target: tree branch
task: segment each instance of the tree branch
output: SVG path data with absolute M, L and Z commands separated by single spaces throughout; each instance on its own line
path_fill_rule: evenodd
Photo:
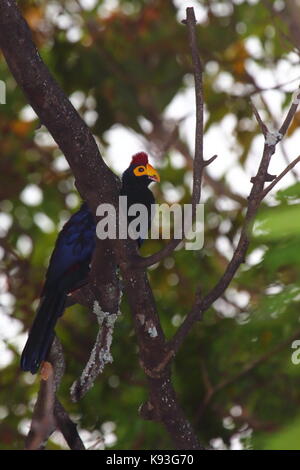
M 30 430 L 25 441 L 25 449 L 30 450 L 43 449 L 50 435 L 58 428 L 61 431 L 70 447 L 72 449 L 84 450 L 85 448 L 79 436 L 76 426 L 72 421 L 57 398 L 56 393 L 64 373 L 65 367 L 65 363 L 61 344 L 57 337 L 55 337 L 48 358 L 49 362 L 44 362 L 41 372 L 41 382 L 37 400 L 35 404 L 32 419 Z
M 0 46 L 11 71 L 19 85 L 23 90 L 29 102 L 64 154 L 74 174 L 79 192 L 95 215 L 99 203 L 110 203 L 118 210 L 119 180 L 104 163 L 92 134 L 51 75 L 42 60 L 32 40 L 30 31 L 17 6 L 15 0 L 0 0 Z M 145 272 L 140 269 L 134 269 L 129 261 L 138 255 L 136 245 L 132 240 L 113 240 L 112 246 L 115 262 L 120 268 L 133 319 L 139 347 L 139 353 L 148 381 L 150 392 L 155 401 L 156 415 L 161 423 L 165 426 L 177 448 L 182 449 L 198 449 L 202 447 L 179 405 L 170 379 L 171 375 L 169 368 L 164 368 L 158 379 L 153 377 L 151 371 L 162 362 L 165 350 L 165 341 L 152 292 Z M 101 289 L 98 279 L 93 277 L 91 281 L 93 289 Z M 97 241 L 97 250 L 102 244 Z M 99 300 L 99 304 L 103 309 L 103 304 Z
M 56 397 L 54 404 L 54 415 L 57 427 L 60 430 L 64 437 L 71 450 L 85 450 L 85 447 L 78 433 L 77 428 L 75 424 L 70 418 L 68 414 L 62 405 Z
M 267 133 L 268 133 L 268 129 L 266 125 L 263 122 L 257 109 L 254 104 L 252 100 L 250 100 L 250 101 L 252 108 L 254 114 L 258 124 L 264 137 L 266 137 Z
M 300 162 L 300 155 L 295 159 L 278 175 L 263 191 L 261 195 L 261 199 L 264 199 L 266 195 L 270 192 L 279 181 L 290 171 Z
M 201 194 L 203 173 L 206 166 L 210 165 L 217 158 L 217 154 L 205 161 L 203 154 L 203 146 L 204 120 L 203 116 L 204 110 L 203 83 L 203 69 L 197 43 L 196 24 L 196 20 L 193 7 L 188 7 L 186 10 L 186 19 L 181 22 L 187 25 L 194 72 L 196 111 L 195 147 L 193 165 L 193 180 L 192 203 L 192 221 L 195 221 L 197 203 L 200 204 Z M 148 267 L 160 261 L 171 254 L 179 245 L 184 239 L 184 235 L 179 239 L 173 239 L 164 247 L 156 253 L 147 257 L 138 256 L 133 261 L 135 267 L 142 268 Z
M 264 186 L 265 182 L 270 180 L 268 169 L 271 158 L 279 141 L 284 137 L 295 114 L 300 100 L 300 90 L 298 89 L 294 94 L 293 99 L 285 119 L 278 132 L 270 133 L 262 122 L 260 124 L 265 137 L 265 142 L 262 155 L 261 160 L 256 176 L 251 179 L 253 185 L 248 200 L 246 215 L 237 246 L 229 263 L 224 273 L 217 283 L 203 299 L 196 298 L 193 307 L 173 337 L 169 342 L 169 350 L 175 355 L 196 321 L 201 320 L 203 314 L 213 303 L 218 298 L 222 295 L 229 285 L 241 265 L 244 261 L 250 242 L 249 233 L 251 225 L 259 207 L 261 201 L 270 188 L 263 194 Z M 283 174 L 274 179 L 271 189 L 294 165 L 289 165 Z M 255 117 L 260 120 L 258 111 Z
M 202 176 L 205 165 L 203 154 L 203 126 L 204 128 L 203 119 L 204 106 L 203 89 L 203 70 L 197 43 L 196 24 L 196 20 L 193 7 L 188 7 L 186 10 L 186 19 L 182 22 L 187 25 L 194 72 L 195 91 L 196 109 L 196 121 L 195 144 L 195 150 L 193 174 L 192 214 L 194 220 L 196 209 L 196 205 L 200 202 L 201 194 Z

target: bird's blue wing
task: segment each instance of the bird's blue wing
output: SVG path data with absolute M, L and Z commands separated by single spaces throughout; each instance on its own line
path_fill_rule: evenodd
M 51 286 L 53 286 L 65 275 L 72 270 L 83 264 L 89 264 L 95 247 L 95 222 L 93 217 L 86 204 L 83 204 L 80 210 L 71 216 L 69 220 L 64 226 L 59 235 L 56 242 L 55 248 L 50 259 L 44 290 Z

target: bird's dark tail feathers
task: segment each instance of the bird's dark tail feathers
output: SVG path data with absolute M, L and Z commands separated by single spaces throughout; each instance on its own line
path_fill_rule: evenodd
M 29 371 L 33 374 L 36 373 L 42 361 L 45 360 L 48 351 L 52 344 L 54 337 L 54 331 L 55 325 L 58 319 L 63 313 L 65 306 L 66 298 L 66 294 L 60 291 L 54 292 L 52 291 L 43 297 L 40 304 L 26 344 L 21 357 L 21 369 L 24 371 Z

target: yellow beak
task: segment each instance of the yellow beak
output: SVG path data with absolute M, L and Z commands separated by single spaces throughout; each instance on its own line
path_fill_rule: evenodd
M 156 182 L 160 182 L 160 177 L 157 171 L 149 164 L 147 164 L 146 167 L 146 173 L 148 177 L 152 180 Z

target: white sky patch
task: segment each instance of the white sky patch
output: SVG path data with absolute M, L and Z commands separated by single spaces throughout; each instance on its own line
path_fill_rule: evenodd
M 50 233 L 54 231 L 55 229 L 55 224 L 45 213 L 39 212 L 34 215 L 34 221 L 39 228 L 44 232 L 46 233 Z
M 237 312 L 235 307 L 224 300 L 225 299 L 219 298 L 213 304 L 214 308 L 216 309 L 219 314 L 220 312 L 222 316 L 226 318 L 233 318 L 236 316 Z
M 28 256 L 32 251 L 32 247 L 33 247 L 31 238 L 27 235 L 23 234 L 18 239 L 16 245 L 18 251 L 24 256 Z
M 69 448 L 69 447 L 66 441 L 63 436 L 59 431 L 55 431 L 49 438 L 49 442 L 50 441 L 62 447 L 63 449 L 68 450 Z
M 246 447 L 242 440 L 243 439 L 247 439 L 248 441 L 251 437 L 253 430 L 246 426 L 244 430 L 240 430 L 230 438 L 230 450 L 238 450 L 249 449 L 249 445 L 250 444 L 246 443 Z
M 150 133 L 153 129 L 153 125 L 149 120 L 142 116 L 139 116 L 138 119 L 139 124 L 144 132 L 146 133 Z
M 41 129 L 36 131 L 34 139 L 37 145 L 41 146 L 42 147 L 57 147 L 57 145 L 50 133 L 44 128 L 42 127 Z
M 227 92 L 231 89 L 234 84 L 234 79 L 232 75 L 228 72 L 226 72 L 222 71 L 222 73 L 221 71 L 214 82 L 213 87 L 213 89 L 217 92 Z
M 21 332 L 23 327 L 22 323 L 18 320 L 7 314 L 6 308 L 0 307 L 0 322 L 1 326 L 0 337 L 0 368 L 4 368 L 9 365 L 13 358 L 13 353 L 9 349 L 7 343 L 8 343 L 17 337 L 17 335 Z M 6 303 L 4 299 L 5 294 L 0 295 L 0 301 L 3 305 Z
M 73 20 L 71 16 L 65 12 L 56 16 L 54 19 L 55 22 L 58 27 L 59 28 L 65 30 L 69 29 L 72 25 L 73 24 Z
M 172 183 L 166 182 L 162 184 L 162 188 L 164 195 L 164 200 L 170 204 L 178 202 L 183 197 L 184 193 L 184 188 L 182 187 L 176 187 L 171 184 Z
M 8 280 L 7 276 L 3 273 L 1 274 L 0 275 L 0 293 L 3 292 L 5 292 L 7 288 L 8 284 Z
M 67 30 L 66 35 L 67 40 L 72 43 L 78 42 L 81 38 L 82 34 L 82 30 L 79 26 L 75 26 L 75 25 L 73 26 Z
M 104 137 L 109 143 L 109 145 L 105 153 L 106 160 L 108 160 L 108 164 L 119 174 L 123 173 L 128 166 L 131 160 L 131 156 L 138 152 L 145 150 L 145 144 L 143 144 L 142 138 L 135 133 L 135 132 L 128 129 L 123 126 L 117 124 L 113 126 L 109 130 L 105 132 Z
M 117 8 L 119 4 L 118 0 L 104 0 L 100 6 L 98 7 L 97 11 L 100 16 L 104 18 L 110 16 L 111 13 Z M 81 0 L 81 2 L 84 2 L 86 0 Z
M 20 433 L 20 434 L 24 435 L 24 436 L 28 434 L 29 430 L 30 430 L 31 420 L 27 418 L 25 418 L 21 420 L 18 425 L 18 430 Z
M 246 49 L 251 56 L 252 57 L 256 59 L 259 59 L 263 57 L 264 53 L 261 43 L 261 42 L 258 38 L 253 36 L 248 36 L 250 37 L 246 38 L 244 44 Z
M 104 440 L 104 436 L 97 430 L 91 432 L 85 429 L 79 429 L 78 431 L 81 438 L 84 444 L 87 449 L 100 450 L 104 450 L 105 448 Z
M 73 92 L 69 97 L 70 100 L 72 104 L 75 108 L 77 111 L 84 103 L 86 98 L 85 94 L 81 91 L 78 90 L 78 91 Z
M 218 437 L 219 438 L 215 438 L 211 439 L 210 444 L 213 448 L 213 449 L 218 450 L 225 450 L 226 448 L 226 446 L 222 438 Z
M 79 2 L 83 9 L 87 10 L 91 10 L 96 6 L 97 2 L 97 0 L 79 0 Z M 107 3 L 107 0 L 104 0 L 104 3 Z
M 254 266 L 260 263 L 261 262 L 266 251 L 266 248 L 259 247 L 252 251 L 246 258 L 246 264 L 251 265 L 249 266 Z
M 242 411 L 243 411 L 241 406 L 239 405 L 234 405 L 230 410 L 230 414 L 234 417 L 238 417 L 242 415 Z
M 34 184 L 29 184 L 31 185 L 27 185 L 21 193 L 20 196 L 21 201 L 25 204 L 31 206 L 36 206 L 40 204 L 43 200 L 43 195 L 42 191 L 38 186 Z
M 0 421 L 6 418 L 7 417 L 9 413 L 8 408 L 4 406 L 0 406 Z
M 248 292 L 244 291 L 237 291 L 236 289 L 232 288 L 228 288 L 226 292 L 226 298 L 231 301 L 232 301 L 236 304 L 241 308 L 243 308 L 247 307 L 250 300 L 250 296 Z
M 231 168 L 230 168 L 226 174 L 226 180 L 231 190 L 237 193 L 246 197 L 249 193 L 252 188 L 252 185 L 249 177 L 241 167 L 237 165 Z M 238 185 L 235 183 L 239 182 L 239 184 Z
M 186 166 L 186 162 L 184 157 L 180 153 L 176 151 L 172 151 L 171 156 L 170 162 L 172 167 L 176 169 L 180 169 L 185 167 Z
M 222 120 L 220 124 L 215 124 L 210 127 L 204 138 L 204 152 L 208 157 L 208 158 L 217 153 L 218 157 L 209 167 L 209 172 L 214 178 L 219 179 L 226 173 L 236 165 L 237 155 L 232 149 L 232 147 L 235 143 L 232 134 L 234 128 L 236 124 L 236 119 L 233 115 L 229 115 Z M 190 140 L 192 146 L 194 129 L 190 129 Z M 238 180 L 236 185 L 239 186 Z
M 268 286 L 265 290 L 265 293 L 268 295 L 274 295 L 278 294 L 283 291 L 283 288 L 285 288 L 281 285 L 274 285 L 276 284 Z
M 235 425 L 234 424 L 233 418 L 231 416 L 227 416 L 223 418 L 223 427 L 226 429 L 230 429 L 228 430 L 234 429 Z
M 5 236 L 7 232 L 10 228 L 13 222 L 13 219 L 11 215 L 3 212 L 4 213 L 0 213 L 0 235 L 1 237 Z
M 233 254 L 233 249 L 231 244 L 226 236 L 218 236 L 216 240 L 216 247 L 219 252 L 220 253 L 228 259 L 232 259 L 231 258 Z
M 84 120 L 89 127 L 92 127 L 96 122 L 98 118 L 98 113 L 94 110 L 87 110 L 84 114 L 83 116 Z
M 66 205 L 71 209 L 72 209 L 76 208 L 79 204 L 80 199 L 78 195 L 75 193 L 71 193 L 67 195 L 65 201 L 66 201 Z
M 193 86 L 188 86 L 187 88 L 180 92 L 176 94 L 164 111 L 163 115 L 167 119 L 171 119 L 178 120 L 188 116 L 194 114 L 195 106 L 194 90 Z
M 55 21 L 62 12 L 61 6 L 57 3 L 51 2 L 46 7 L 46 17 L 47 17 L 52 20 L 50 21 L 54 24 L 56 24 Z
M 194 9 L 195 14 L 198 23 L 202 23 L 206 21 L 207 19 L 207 9 L 201 5 L 200 5 L 198 0 L 190 0 L 187 2 L 185 2 L 181 0 L 173 0 L 174 5 L 176 6 L 178 10 L 177 17 L 178 22 L 180 22 L 184 19 L 186 18 L 186 7 L 193 7 Z
M 245 164 L 245 169 L 237 164 L 238 155 L 235 149 L 236 143 L 233 134 L 236 124 L 236 118 L 233 114 L 229 114 L 222 121 L 211 126 L 204 138 L 204 151 L 206 158 L 218 153 L 218 158 L 213 164 L 209 166 L 208 171 L 214 179 L 220 179 L 224 174 L 232 190 L 241 195 L 247 196 L 251 187 L 250 178 L 256 174 L 258 166 L 262 153 L 264 142 L 263 136 L 255 136 Z M 109 143 L 109 147 L 106 152 L 106 157 L 110 166 L 120 175 L 127 168 L 130 156 L 137 152 L 145 149 L 145 142 L 138 134 L 120 125 L 116 125 L 104 134 Z M 187 142 L 193 155 L 195 126 L 195 112 L 194 91 L 193 87 L 189 87 L 184 91 L 178 93 L 167 107 L 164 113 L 164 118 L 177 120 L 186 117 L 180 125 L 180 134 Z M 281 110 L 281 104 L 284 98 L 283 94 L 276 90 L 271 90 L 263 94 L 278 122 L 282 122 L 284 116 Z M 266 71 L 256 65 L 251 61 L 252 70 L 259 84 L 263 88 L 278 84 L 274 79 L 274 71 Z M 271 174 L 279 174 L 286 165 L 278 143 L 276 153 L 272 158 L 270 168 Z M 300 130 L 296 130 L 292 136 L 283 140 L 291 160 L 296 157 L 295 152 L 299 138 Z M 298 68 L 293 71 L 291 66 L 287 68 L 287 61 L 280 61 L 280 67 L 285 75 L 278 74 L 278 82 L 283 83 L 297 76 Z M 288 174 L 277 185 L 278 189 L 286 187 L 293 182 L 293 177 Z M 291 91 L 298 87 L 296 82 L 285 87 Z M 259 111 L 264 119 L 264 113 L 260 104 Z M 128 149 L 124 155 L 124 148 Z
M 54 159 L 52 163 L 52 166 L 55 170 L 63 172 L 68 170 L 70 168 L 68 163 L 64 155 L 60 155 Z
M 212 12 L 217 16 L 222 17 L 226 17 L 232 14 L 233 10 L 233 7 L 231 3 L 224 3 L 218 2 L 220 3 L 212 3 L 211 6 Z
M 26 105 L 20 112 L 19 115 L 20 119 L 26 122 L 29 122 L 34 120 L 37 119 L 37 116 L 35 112 L 31 106 L 30 105 Z
M 13 307 L 15 303 L 15 297 L 9 292 L 4 292 L 0 294 L 0 304 L 5 308 L 6 312 L 12 313 Z

